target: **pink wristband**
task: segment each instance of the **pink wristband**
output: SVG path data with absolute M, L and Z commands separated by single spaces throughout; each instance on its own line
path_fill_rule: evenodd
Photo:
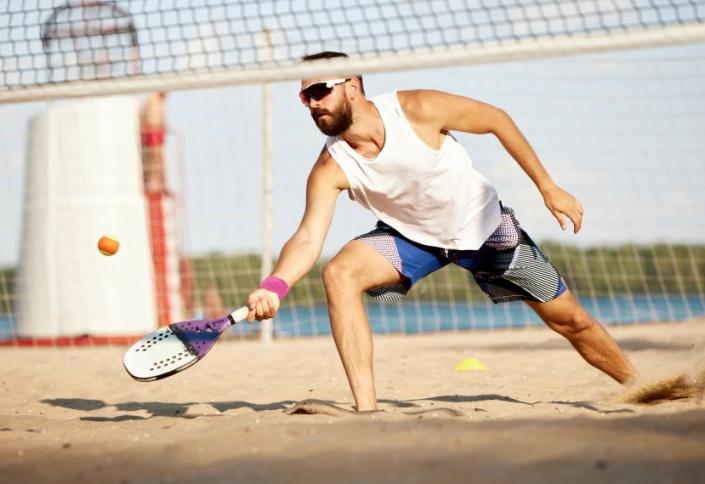
M 276 293 L 281 301 L 288 292 L 289 288 L 288 284 L 283 280 L 277 277 L 273 276 L 267 276 L 261 283 L 259 287 Z

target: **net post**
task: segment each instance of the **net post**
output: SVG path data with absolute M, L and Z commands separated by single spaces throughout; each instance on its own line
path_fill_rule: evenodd
M 262 241 L 261 264 L 261 280 L 272 272 L 272 222 L 273 218 L 272 195 L 271 141 L 272 92 L 271 83 L 265 81 L 262 85 L 262 121 L 263 143 L 262 178 Z M 265 346 L 271 344 L 273 336 L 273 328 L 271 319 L 261 321 L 260 339 Z M 265 27 L 261 34 L 263 46 L 260 52 L 265 61 L 271 59 L 271 34 Z

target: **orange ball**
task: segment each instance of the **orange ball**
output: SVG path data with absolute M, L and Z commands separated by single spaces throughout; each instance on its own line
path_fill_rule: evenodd
M 119 243 L 114 236 L 102 236 L 98 242 L 98 248 L 101 253 L 106 256 L 112 256 L 118 251 L 119 247 Z

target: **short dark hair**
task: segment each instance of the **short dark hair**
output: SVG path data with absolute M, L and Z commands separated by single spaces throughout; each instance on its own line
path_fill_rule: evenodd
M 331 51 L 323 51 L 317 53 L 306 55 L 301 58 L 303 62 L 323 59 L 327 59 L 343 57 L 346 58 L 350 57 L 346 53 Z M 362 75 L 357 74 L 352 76 L 358 78 L 360 85 L 360 90 L 364 95 L 364 86 L 363 82 Z

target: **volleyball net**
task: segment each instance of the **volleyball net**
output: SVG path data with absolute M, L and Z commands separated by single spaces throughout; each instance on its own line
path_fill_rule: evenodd
M 583 201 L 587 213 L 583 232 L 574 238 L 559 231 L 534 186 L 495 141 L 485 137 L 459 135 L 480 172 L 488 176 L 593 315 L 609 324 L 699 318 L 705 311 L 705 203 L 699 192 L 705 181 L 705 1 L 574 1 L 251 2 L 202 0 L 181 5 L 158 2 L 10 2 L 0 21 L 0 168 L 6 186 L 0 193 L 5 228 L 0 245 L 0 335 L 6 341 L 51 344 L 127 340 L 168 321 L 216 314 L 241 305 L 261 278 L 264 245 L 277 251 L 295 229 L 303 210 L 305 178 L 323 141 L 297 99 L 297 79 L 362 73 L 370 96 L 387 90 L 424 87 L 447 90 L 493 103 L 511 114 L 557 181 Z M 403 303 L 367 302 L 374 331 L 409 333 L 476 328 L 525 327 L 539 322 L 521 303 L 493 306 L 462 270 L 449 266 L 418 284 Z M 348 240 L 370 229 L 375 221 L 343 196 L 321 261 L 285 300 L 273 330 L 280 336 L 325 334 L 329 331 L 319 267 Z M 264 133 L 260 82 L 272 84 L 272 186 L 268 187 L 262 163 Z M 105 233 L 119 238 L 121 249 L 112 257 L 101 256 L 94 244 Z M 301 63 L 300 56 L 324 50 L 345 51 L 349 59 Z M 273 197 L 272 232 L 262 208 Z M 258 331 L 245 325 L 242 335 Z

